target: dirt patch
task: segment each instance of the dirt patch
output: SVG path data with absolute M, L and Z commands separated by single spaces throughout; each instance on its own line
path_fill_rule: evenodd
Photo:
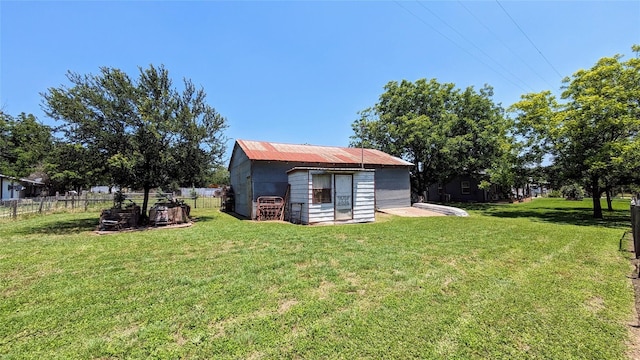
M 320 300 L 324 300 L 328 298 L 331 293 L 335 290 L 336 286 L 336 285 L 330 282 L 323 280 L 320 285 L 315 291 L 316 295 Z
M 282 315 L 283 314 L 287 312 L 291 308 L 297 304 L 298 304 L 298 301 L 294 299 L 290 299 L 280 303 L 278 310 L 278 314 Z
M 596 313 L 604 309 L 605 307 L 604 303 L 604 299 L 600 297 L 593 297 L 587 301 L 585 305 L 588 310 L 592 312 Z
M 388 214 L 393 215 L 404 217 L 424 217 L 443 216 L 447 216 L 444 214 L 428 210 L 418 208 L 414 207 L 401 207 L 403 208 L 381 209 L 377 211 Z

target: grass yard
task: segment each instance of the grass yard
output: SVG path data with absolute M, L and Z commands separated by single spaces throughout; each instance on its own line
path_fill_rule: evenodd
M 154 230 L 101 236 L 92 233 L 98 221 L 98 213 L 52 215 L 0 223 L 0 359 L 231 358 L 267 359 L 294 358 L 423 358 L 498 359 L 502 358 L 583 359 L 626 359 L 630 323 L 634 324 L 630 253 L 618 250 L 621 237 L 629 227 L 629 202 L 615 202 L 616 212 L 605 212 L 606 221 L 591 221 L 590 203 L 539 198 L 529 204 L 469 206 L 470 217 L 401 218 L 382 215 L 376 223 L 338 226 L 310 226 L 242 221 L 215 210 L 192 209 L 199 221 L 191 228 Z

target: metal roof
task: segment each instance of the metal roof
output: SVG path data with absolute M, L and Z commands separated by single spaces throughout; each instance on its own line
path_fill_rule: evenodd
M 397 157 L 392 156 L 379 150 L 371 149 L 352 148 L 310 145 L 299 145 L 247 140 L 237 140 L 236 142 L 242 149 L 250 160 L 295 162 L 312 163 L 319 163 L 353 165 L 361 164 L 364 160 L 364 165 L 412 166 L 413 164 Z
M 35 179 L 36 180 L 32 180 L 25 178 L 18 178 L 1 174 L 0 173 L 0 178 L 5 178 L 10 179 L 14 181 L 18 181 L 30 183 L 38 185 L 45 185 L 41 180 L 41 178 Z

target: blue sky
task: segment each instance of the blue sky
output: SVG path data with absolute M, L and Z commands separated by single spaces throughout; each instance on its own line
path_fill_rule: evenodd
M 137 78 L 138 67 L 164 64 L 177 87 L 185 77 L 206 89 L 208 103 L 228 119 L 227 136 L 232 140 L 241 139 L 342 146 L 348 146 L 352 122 L 358 118 L 357 112 L 375 104 L 386 82 L 435 78 L 440 82 L 453 82 L 458 88 L 494 86 L 494 101 L 506 107 L 517 101 L 523 93 L 551 90 L 559 94 L 562 79 L 580 69 L 591 67 L 599 58 L 616 54 L 631 56 L 631 44 L 640 44 L 640 1 L 357 1 L 259 1 L 107 1 L 10 1 L 0 0 L 0 108 L 9 114 L 32 113 L 44 124 L 55 125 L 40 109 L 42 91 L 68 83 L 65 75 L 68 70 L 81 74 L 98 73 L 100 66 L 119 68 Z

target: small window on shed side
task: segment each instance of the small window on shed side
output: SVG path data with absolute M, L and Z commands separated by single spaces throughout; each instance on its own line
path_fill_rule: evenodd
M 313 203 L 331 203 L 331 174 L 313 174 L 312 177 L 312 181 Z
M 470 194 L 470 182 L 468 181 L 462 181 L 461 184 L 461 194 L 466 195 Z

